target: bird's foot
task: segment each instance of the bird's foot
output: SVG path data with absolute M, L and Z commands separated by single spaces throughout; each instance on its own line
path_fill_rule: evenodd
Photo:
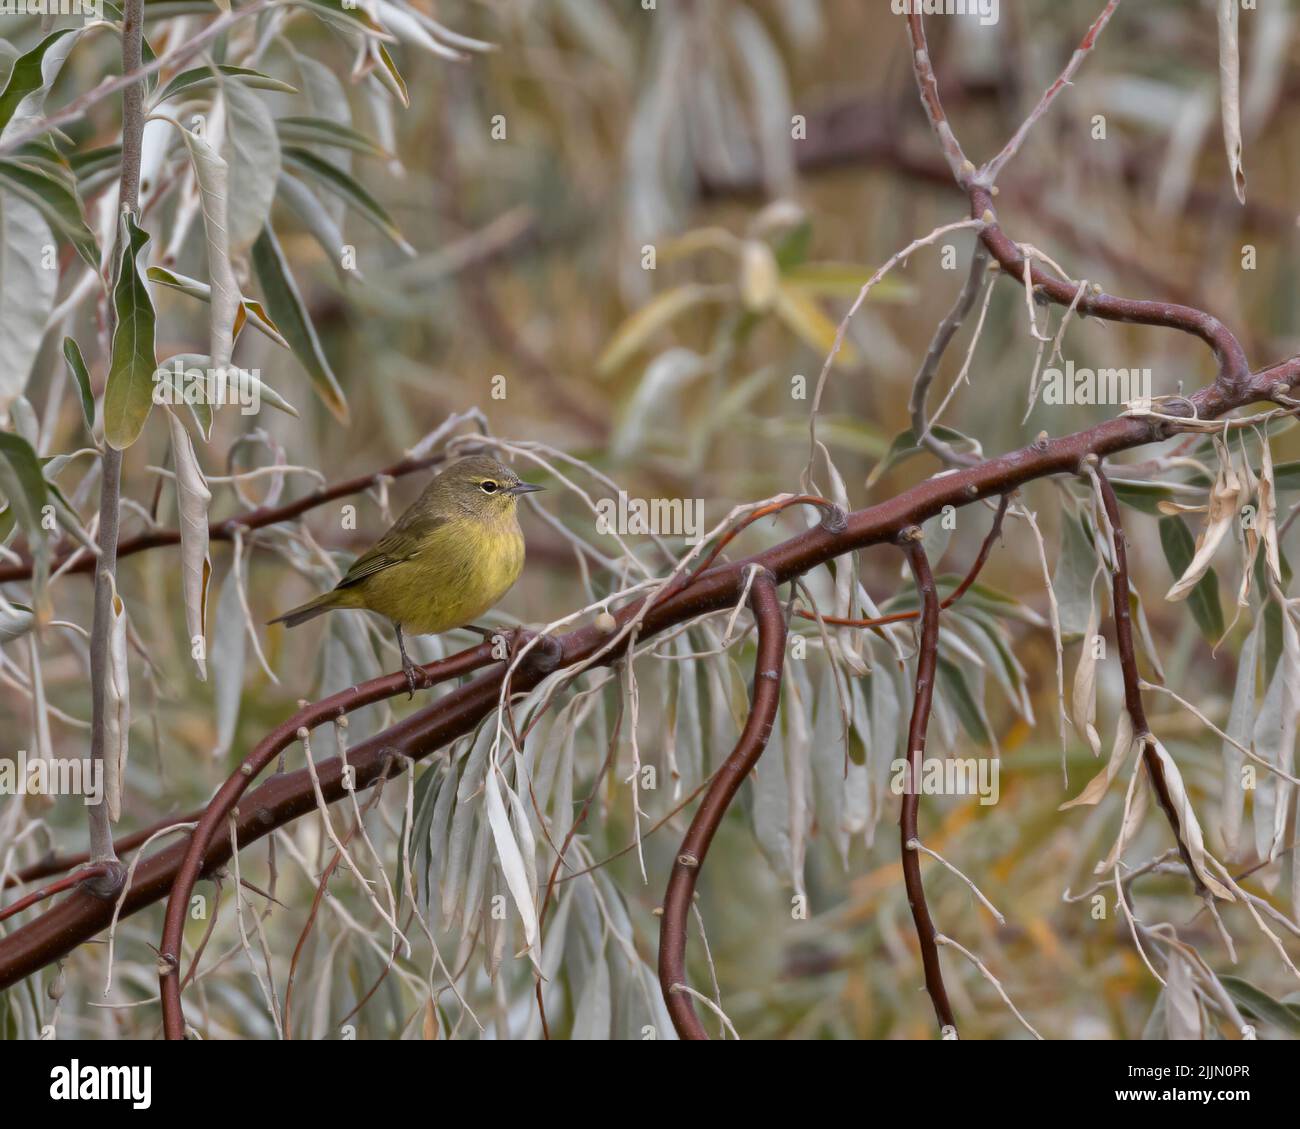
M 413 699 L 415 691 L 423 682 L 422 672 L 411 662 L 407 656 L 403 655 L 403 670 L 408 686 L 408 700 Z

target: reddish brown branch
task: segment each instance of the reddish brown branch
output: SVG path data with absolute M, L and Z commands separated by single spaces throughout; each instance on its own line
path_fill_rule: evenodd
M 939 603 L 932 573 L 922 542 L 922 531 L 918 525 L 902 531 L 900 541 L 917 585 L 922 607 L 913 708 L 907 736 L 908 784 L 903 794 L 900 816 L 901 855 L 904 883 L 919 942 L 926 986 L 941 1027 L 955 1029 L 955 1019 L 944 985 L 936 940 L 937 932 L 928 910 L 920 868 L 918 818 L 924 756 L 936 674 L 939 630 Z
M 1114 567 L 1112 596 L 1118 652 L 1124 686 L 1125 704 L 1132 721 L 1134 736 L 1141 742 L 1143 759 L 1159 803 L 1173 831 L 1178 848 L 1198 893 L 1205 895 L 1207 890 L 1193 863 L 1181 829 L 1181 818 L 1170 794 L 1145 714 L 1131 620 L 1126 542 L 1118 501 L 1111 484 L 1099 465 L 1095 471 L 1105 511 L 1113 532 Z
M 681 989 L 688 983 L 685 962 L 688 920 L 696 883 L 712 840 L 735 794 L 757 763 L 771 735 L 779 705 L 786 633 L 786 625 L 776 590 L 776 581 L 770 572 L 762 571 L 754 579 L 749 602 L 758 626 L 758 645 L 750 713 L 736 746 L 720 768 L 691 821 L 673 866 L 663 903 L 658 964 L 659 978 L 667 1008 L 679 1037 L 700 1041 L 708 1038 L 688 993 Z
M 1035 107 L 997 156 L 988 162 L 982 172 L 987 183 L 993 183 L 1001 169 L 1019 150 L 1030 130 L 1044 115 L 1060 92 L 1071 82 L 1074 74 L 1095 45 L 1096 41 L 1114 13 L 1121 0 L 1108 0 L 1101 13 L 1090 27 L 1058 78 L 1044 91 Z
M 994 543 L 1000 534 L 1005 514 L 1010 501 L 1010 494 L 1005 494 L 1000 499 L 993 523 L 981 546 L 976 558 L 960 583 L 941 603 L 941 610 L 945 610 L 957 602 L 975 582 L 986 563 Z M 827 624 L 860 628 L 873 628 L 917 618 L 921 614 L 919 609 L 908 610 L 870 619 L 857 619 L 845 617 L 819 615 L 811 610 L 796 609 L 795 614 L 806 619 L 818 619 Z
M 110 862 L 101 862 L 65 876 L 57 881 L 20 898 L 14 902 L 0 909 L 0 923 L 28 908 L 57 894 L 69 890 L 90 879 L 102 878 L 112 873 L 115 869 Z

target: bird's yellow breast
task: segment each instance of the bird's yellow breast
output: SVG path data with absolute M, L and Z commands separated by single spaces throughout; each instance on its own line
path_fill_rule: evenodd
M 524 539 L 513 515 L 504 520 L 485 520 L 474 517 L 455 518 L 444 523 L 418 543 L 411 558 L 379 572 L 359 583 L 361 605 L 389 618 L 413 634 L 435 634 L 468 624 L 499 602 L 520 575 L 524 561 Z

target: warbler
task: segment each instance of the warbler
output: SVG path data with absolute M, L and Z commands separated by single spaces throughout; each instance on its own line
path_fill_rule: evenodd
M 364 609 L 380 614 L 393 623 L 411 696 L 416 688 L 416 671 L 406 652 L 404 634 L 437 634 L 462 626 L 487 634 L 471 622 L 496 604 L 519 578 L 525 559 L 525 542 L 517 519 L 518 497 L 544 488 L 521 480 L 515 472 L 492 457 L 477 455 L 464 458 L 443 469 L 371 549 L 358 558 L 334 589 L 269 621 L 292 627 L 333 609 Z

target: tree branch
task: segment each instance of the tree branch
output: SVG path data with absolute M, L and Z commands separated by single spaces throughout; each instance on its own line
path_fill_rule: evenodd
M 786 626 L 772 574 L 764 570 L 755 575 L 749 601 L 758 626 L 758 650 L 754 674 L 751 710 L 737 744 L 714 777 L 684 837 L 672 869 L 663 902 L 658 963 L 659 978 L 667 1009 L 680 1038 L 701 1041 L 709 1038 L 684 987 L 688 983 L 685 962 L 687 927 L 696 883 L 712 840 L 741 784 L 756 765 L 770 738 L 779 705 L 786 634 Z
M 1180 816 L 1169 792 L 1160 760 L 1156 754 L 1141 695 L 1141 677 L 1138 668 L 1132 628 L 1129 595 L 1129 576 L 1125 536 L 1118 502 L 1112 486 L 1101 467 L 1097 465 L 1095 472 L 1105 511 L 1113 532 L 1114 573 L 1112 598 L 1118 651 L 1124 687 L 1126 708 L 1132 721 L 1135 738 L 1141 742 L 1143 758 L 1159 803 L 1172 829 L 1181 855 L 1199 895 L 1206 896 L 1208 892 L 1194 865 L 1183 835 Z
M 941 1027 L 955 1029 L 955 1019 L 943 981 L 936 938 L 938 934 L 928 910 L 920 868 L 918 818 L 924 756 L 936 674 L 939 632 L 939 603 L 932 573 L 923 545 L 921 527 L 914 525 L 902 531 L 899 540 L 913 574 L 922 603 L 914 701 L 907 737 L 908 775 L 900 812 L 900 834 L 904 883 L 919 942 L 926 986 Z

